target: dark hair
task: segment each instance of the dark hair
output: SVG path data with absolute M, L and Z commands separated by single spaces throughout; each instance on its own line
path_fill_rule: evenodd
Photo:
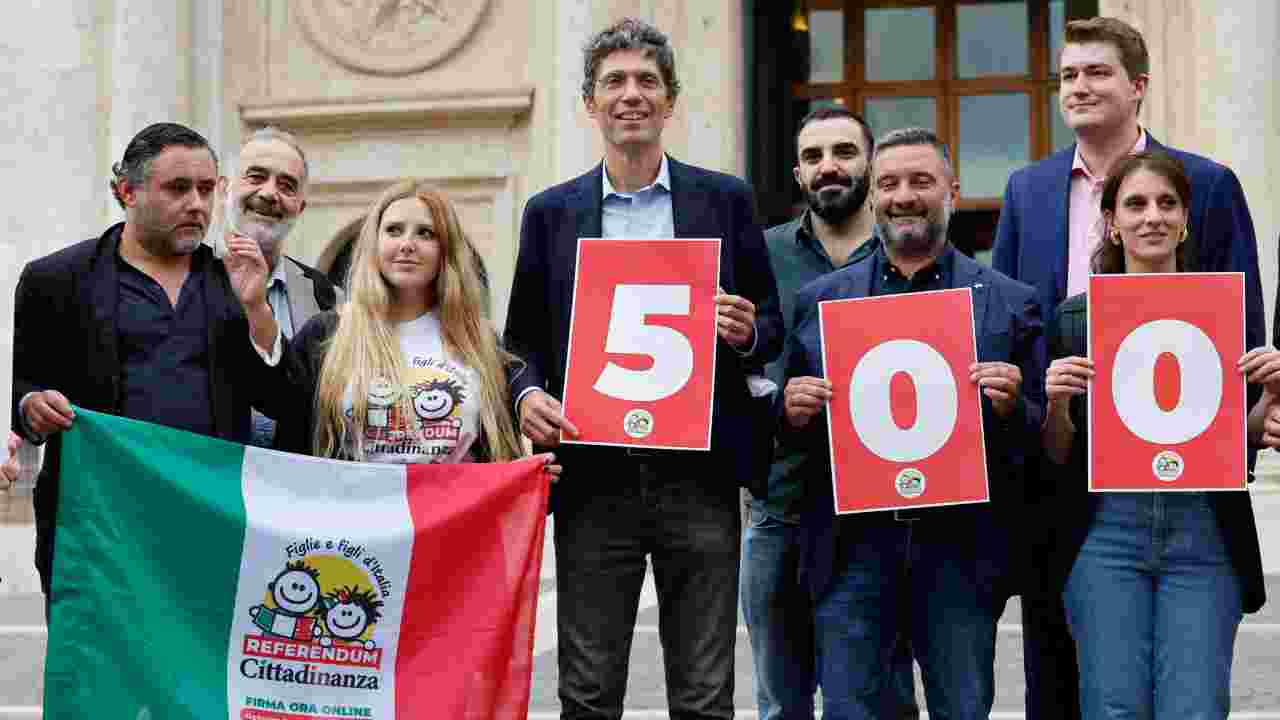
M 1187 215 L 1187 237 L 1178 246 L 1176 252 L 1176 267 L 1179 272 L 1193 271 L 1195 263 L 1195 241 L 1190 229 L 1191 186 L 1182 164 L 1178 159 L 1162 152 L 1142 152 L 1127 157 L 1112 171 L 1103 188 L 1100 208 L 1114 217 L 1120 187 L 1125 179 L 1139 170 L 1147 170 L 1164 178 L 1173 186 Z M 1126 273 L 1123 246 L 1112 241 L 1112 222 L 1107 222 L 1104 226 L 1103 233 L 1091 256 L 1091 267 L 1094 273 L 1105 274 Z
M 863 117 L 841 106 L 822 106 L 812 110 L 800 120 L 797 127 L 795 140 L 798 148 L 799 135 L 808 124 L 819 121 L 833 119 L 851 119 L 859 125 L 866 144 L 866 152 L 869 158 L 874 155 L 876 144 L 872 129 Z
M 1143 75 L 1148 75 L 1150 68 L 1149 54 L 1143 36 L 1136 28 L 1121 20 L 1110 17 L 1094 17 L 1089 19 L 1069 21 L 1065 27 L 1065 44 L 1104 43 L 1115 46 L 1119 52 L 1122 65 L 1131 80 Z
M 941 156 L 948 172 L 952 172 L 949 151 L 947 145 L 931 130 L 915 127 L 910 127 L 893 130 L 880 137 L 876 144 L 873 160 L 884 151 L 893 147 L 927 145 L 933 147 Z
M 174 123 L 156 123 L 145 128 L 132 138 L 125 150 L 121 161 L 114 163 L 111 168 L 113 177 L 109 184 L 114 196 L 123 209 L 125 207 L 119 184 L 122 180 L 137 188 L 143 187 L 149 177 L 152 163 L 159 154 L 169 147 L 174 146 L 208 150 L 216 167 L 219 162 L 216 153 L 205 138 L 193 129 Z
M 681 86 L 676 76 L 674 52 L 666 35 L 652 25 L 636 18 L 625 18 L 592 36 L 584 48 L 584 75 L 582 90 L 584 101 L 593 98 L 599 65 L 609 55 L 618 50 L 642 50 L 646 57 L 655 59 L 670 98 L 674 100 L 679 94 Z

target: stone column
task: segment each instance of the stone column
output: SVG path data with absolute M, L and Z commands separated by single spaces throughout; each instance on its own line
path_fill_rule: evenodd
M 30 260 L 88 237 L 99 228 L 105 175 L 98 171 L 96 150 L 100 124 L 97 62 L 101 52 L 100 29 L 104 19 L 93 0 L 61 0 L 32 6 L 20 2 L 7 7 L 5 22 L 0 27 L 0 100 L 6 109 L 8 130 L 0 150 L 7 161 L 0 173 L 0 184 L 7 189 L 8 221 L 0 240 L 0 305 L 7 310 L 0 314 L 0 394 L 7 406 L 11 393 L 14 290 L 22 267 Z M 40 591 L 32 563 L 34 539 L 30 497 L 0 495 L 0 594 Z M 6 409 L 0 429 L 7 433 L 9 413 Z
M 189 58 L 191 18 L 189 0 L 115 0 L 111 32 L 110 79 L 109 157 L 113 163 L 121 158 L 128 143 L 140 130 L 155 122 L 187 122 L 190 115 L 190 105 L 187 99 L 191 70 Z M 108 198 L 106 212 L 114 221 L 124 218 L 114 199 Z

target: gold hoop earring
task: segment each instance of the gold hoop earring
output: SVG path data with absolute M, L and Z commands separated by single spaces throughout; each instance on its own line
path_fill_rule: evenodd
M 1189 229 L 1187 225 L 1184 225 L 1178 245 L 1182 245 L 1187 239 L 1189 234 Z
M 1121 238 L 1120 234 L 1118 230 L 1113 230 L 1112 235 L 1112 243 L 1118 246 L 1121 245 Z

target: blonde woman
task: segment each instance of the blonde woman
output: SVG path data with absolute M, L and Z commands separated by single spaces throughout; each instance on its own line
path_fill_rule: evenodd
M 403 181 L 388 188 L 370 209 L 353 251 L 347 285 L 348 303 L 312 318 L 291 340 L 281 338 L 266 302 L 266 265 L 255 241 L 235 236 L 228 238 L 228 262 L 237 292 L 249 318 L 254 343 L 270 366 L 277 352 L 282 392 L 296 395 L 296 416 L 277 418 L 276 447 L 282 450 L 363 461 L 405 463 L 514 460 L 523 452 L 512 416 L 506 372 L 521 362 L 502 349 L 484 313 L 486 291 L 477 254 L 463 232 L 452 204 L 441 192 L 418 181 Z M 554 476 L 558 471 L 547 454 L 548 469 Z

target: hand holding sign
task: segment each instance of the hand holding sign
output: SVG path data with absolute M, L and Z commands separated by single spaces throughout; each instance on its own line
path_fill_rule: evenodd
M 754 335 L 755 305 L 748 300 L 740 296 L 724 293 L 723 288 L 717 288 L 718 292 L 714 299 L 717 310 L 717 335 L 736 349 L 745 350 L 750 347 Z
M 1045 387 L 1049 412 L 1066 411 L 1071 396 L 1084 394 L 1088 391 L 1089 381 L 1094 377 L 1093 362 L 1087 358 L 1076 356 L 1070 356 L 1054 360 L 1047 370 Z
M 1265 386 L 1267 391 L 1275 395 L 1280 395 L 1280 352 L 1270 347 L 1259 347 L 1250 351 L 1239 359 L 1237 366 L 1248 382 Z
M 559 444 L 562 431 L 574 437 L 578 434 L 577 428 L 564 417 L 560 402 L 539 388 L 531 391 L 519 402 L 519 423 L 521 432 L 531 440 L 533 444 L 542 447 L 554 447 Z
M 808 425 L 812 418 L 824 410 L 832 397 L 831 383 L 820 377 L 802 376 L 789 379 L 784 390 L 784 413 L 788 423 L 795 429 L 800 429 Z
M 1020 395 L 1022 378 L 1020 369 L 1015 365 L 1009 363 L 992 361 L 975 363 L 970 366 L 970 380 L 981 388 L 984 395 L 990 399 L 994 413 L 1003 418 L 1008 418 L 1013 411 Z

